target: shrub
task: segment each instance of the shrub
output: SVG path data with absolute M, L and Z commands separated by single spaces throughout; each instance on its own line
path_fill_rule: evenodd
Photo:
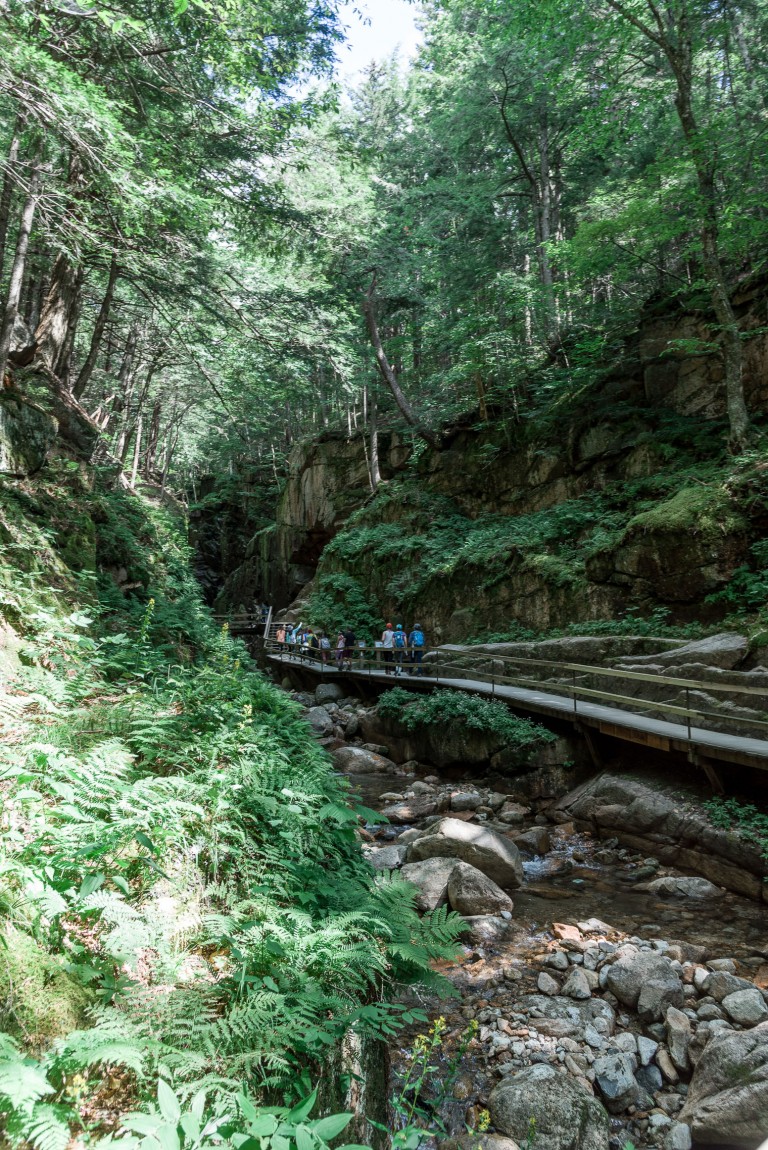
M 427 725 L 462 724 L 471 729 L 498 734 L 509 747 L 524 750 L 532 748 L 538 744 L 555 741 L 555 734 L 541 725 L 515 715 L 502 703 L 476 695 L 450 690 L 436 690 L 424 697 L 401 688 L 395 688 L 381 695 L 378 705 L 379 712 L 384 716 L 399 719 L 408 730 Z

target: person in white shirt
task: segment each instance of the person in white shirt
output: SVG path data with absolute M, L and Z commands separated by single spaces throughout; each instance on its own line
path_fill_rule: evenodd
M 388 675 L 392 673 L 394 638 L 394 633 L 392 623 L 387 623 L 381 637 L 381 641 L 385 668 L 385 673 Z

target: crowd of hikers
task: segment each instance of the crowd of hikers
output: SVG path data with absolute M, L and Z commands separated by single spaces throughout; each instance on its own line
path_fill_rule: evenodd
M 404 674 L 423 674 L 422 660 L 425 646 L 425 636 L 420 624 L 415 623 L 409 633 L 401 624 L 387 623 L 379 640 L 375 641 L 373 653 L 364 640 L 358 640 L 353 629 L 339 630 L 334 640 L 324 631 L 316 631 L 300 622 L 295 625 L 287 623 L 278 623 L 275 633 L 275 640 L 281 649 L 285 649 L 303 659 L 316 659 L 327 665 L 333 658 L 339 670 L 353 669 L 353 659 L 362 660 L 372 655 L 381 662 L 386 673 L 398 676 Z

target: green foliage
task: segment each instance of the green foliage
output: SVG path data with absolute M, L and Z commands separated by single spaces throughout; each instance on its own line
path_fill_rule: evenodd
M 427 695 L 416 694 L 400 688 L 395 688 L 382 694 L 377 705 L 381 715 L 399 719 L 408 730 L 425 725 L 464 725 L 470 729 L 494 733 L 501 737 L 507 746 L 522 750 L 528 750 L 541 743 L 554 741 L 556 736 L 546 728 L 529 720 L 514 715 L 503 703 L 475 695 L 440 688 Z
M 723 829 L 735 831 L 739 837 L 758 846 L 764 859 L 768 862 L 768 814 L 758 809 L 754 804 L 742 802 L 732 797 L 715 796 L 703 804 L 713 825 Z
M 351 627 L 358 638 L 372 644 L 381 632 L 385 622 L 370 601 L 359 581 L 349 574 L 328 574 L 320 577 L 310 599 L 309 608 L 310 620 L 315 627 L 323 630 L 333 639 L 336 633 Z

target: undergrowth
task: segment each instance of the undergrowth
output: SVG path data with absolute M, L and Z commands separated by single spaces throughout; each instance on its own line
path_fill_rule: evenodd
M 502 738 L 505 746 L 520 750 L 527 750 L 543 743 L 555 741 L 555 734 L 539 724 L 515 715 L 502 703 L 462 692 L 438 689 L 427 695 L 416 694 L 401 688 L 395 688 L 382 694 L 378 702 L 379 713 L 384 716 L 398 719 L 408 730 L 427 725 L 451 726 L 460 725 L 473 730 L 496 734 Z
M 105 1134 L 129 1147 L 241 1146 L 321 1148 L 346 1126 L 345 1115 L 310 1119 L 325 1056 L 349 1030 L 382 1038 L 423 1017 L 417 1009 L 387 1001 L 402 983 L 445 989 L 430 962 L 453 955 L 462 921 L 443 909 L 421 918 L 414 909 L 414 888 L 395 876 L 375 880 L 360 852 L 355 828 L 374 813 L 355 806 L 324 752 L 310 736 L 296 704 L 257 674 L 240 644 L 212 627 L 186 565 L 186 552 L 165 515 L 122 493 L 81 491 L 74 512 L 97 526 L 92 568 L 77 573 L 65 560 L 58 520 L 42 529 L 31 508 L 58 511 L 65 496 L 50 482 L 34 492 L 3 491 L 4 527 L 30 548 L 29 581 L 11 586 L 7 568 L 0 569 L 0 583 L 14 598 L 4 617 L 22 630 L 13 676 L 0 691 L 0 782 L 4 821 L 0 847 L 0 942 L 20 967 L 12 982 L 0 980 L 0 1129 L 8 1144 L 64 1150 L 73 1137 L 92 1142 Z M 47 997 L 33 994 L 38 969 L 51 990 Z

